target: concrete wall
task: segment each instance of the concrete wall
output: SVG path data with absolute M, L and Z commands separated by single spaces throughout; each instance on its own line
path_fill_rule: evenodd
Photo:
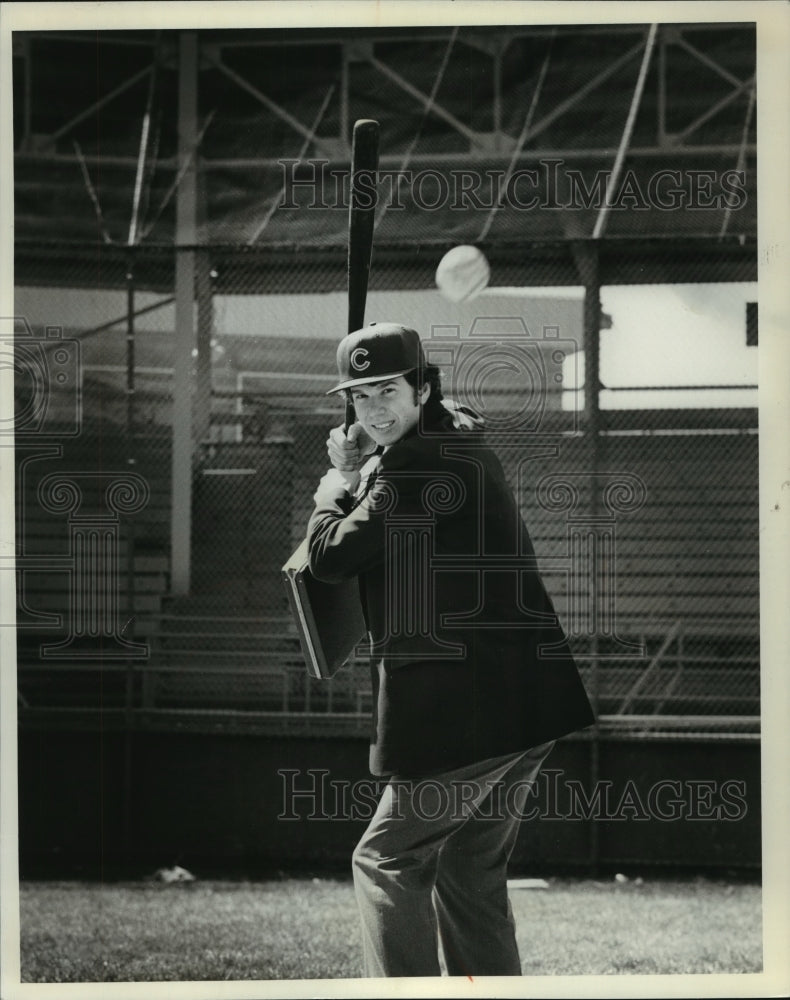
M 20 847 L 22 876 L 61 874 L 100 878 L 120 873 L 137 878 L 164 865 L 181 864 L 198 874 L 235 873 L 252 874 L 290 867 L 347 870 L 352 847 L 363 830 L 375 793 L 368 771 L 366 740 L 352 737 L 316 738 L 193 733 L 135 732 L 126 746 L 123 732 L 30 730 L 20 732 Z M 654 868 L 706 870 L 755 869 L 760 863 L 760 756 L 758 743 L 698 739 L 673 742 L 632 739 L 607 739 L 600 747 L 600 797 L 596 804 L 589 785 L 591 741 L 569 738 L 555 748 L 527 806 L 540 817 L 524 820 L 513 861 L 513 872 L 525 874 L 590 870 L 591 836 L 597 835 L 601 868 L 634 874 Z M 130 795 L 125 794 L 125 770 L 128 765 Z

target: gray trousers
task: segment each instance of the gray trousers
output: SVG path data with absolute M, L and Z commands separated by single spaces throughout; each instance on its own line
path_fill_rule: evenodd
M 513 849 L 527 794 L 554 742 L 547 743 L 523 753 L 492 759 L 422 779 L 392 778 L 385 788 L 375 813 L 352 858 L 355 891 L 362 924 L 364 975 L 378 977 L 458 975 L 522 975 L 507 887 L 507 863 Z

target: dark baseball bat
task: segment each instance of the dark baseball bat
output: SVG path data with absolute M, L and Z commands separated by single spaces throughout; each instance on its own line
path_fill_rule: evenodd
M 348 333 L 363 327 L 370 269 L 376 202 L 376 188 L 379 148 L 379 122 L 368 119 L 356 120 L 353 130 L 351 163 L 348 239 L 347 283 L 348 290 Z M 345 431 L 355 420 L 353 405 L 347 401 L 345 416 Z

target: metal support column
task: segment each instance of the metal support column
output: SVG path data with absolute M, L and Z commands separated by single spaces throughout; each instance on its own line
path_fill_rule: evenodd
M 193 443 L 196 450 L 209 439 L 212 390 L 212 366 L 214 321 L 211 250 L 201 248 L 195 252 L 195 289 L 197 336 L 197 354 L 194 358 L 194 369 L 195 385 L 193 399 Z M 196 178 L 195 202 L 196 206 L 196 223 L 198 232 L 204 231 L 208 216 L 206 176 L 198 170 Z M 194 151 L 193 162 L 197 162 L 198 151 Z
M 133 767 L 135 660 L 128 658 L 125 664 L 123 797 L 122 849 L 125 862 L 130 859 L 132 839 L 133 796 L 134 792 Z M 134 253 L 131 248 L 128 253 L 126 274 L 127 314 L 126 349 L 127 370 L 126 375 L 126 464 L 128 472 L 133 472 L 136 461 L 135 426 L 135 268 Z M 126 603 L 124 632 L 128 629 L 130 638 L 134 635 L 136 594 L 135 565 L 136 558 L 135 521 L 132 516 L 126 523 Z
M 195 246 L 197 238 L 197 177 L 196 158 L 192 155 L 197 139 L 197 81 L 198 55 L 197 34 L 186 30 L 180 36 L 178 148 L 179 165 L 183 172 L 177 193 L 176 216 L 176 257 L 175 266 L 176 334 L 174 363 L 171 539 L 172 543 L 171 568 L 171 590 L 176 595 L 188 594 L 190 587 L 191 557 L 193 429 L 193 350 L 197 351 L 197 333 L 195 321 Z
M 600 328 L 601 316 L 599 256 L 597 243 L 587 243 L 574 246 L 575 262 L 585 288 L 584 309 L 584 354 L 585 360 L 584 393 L 584 423 L 589 442 L 588 453 L 591 471 L 590 517 L 598 516 L 600 505 L 594 477 L 601 471 L 603 460 L 603 442 L 601 434 L 600 403 Z M 597 720 L 599 698 L 599 645 L 597 631 L 590 638 L 591 669 L 589 675 L 588 692 Z M 592 730 L 590 762 L 590 779 L 592 796 L 600 777 L 600 730 L 597 721 Z M 597 874 L 600 857 L 600 849 L 598 823 L 592 818 L 589 829 L 589 861 L 591 874 Z M 591 612 L 597 623 L 599 609 L 593 604 Z M 598 588 L 592 578 L 593 593 L 591 597 L 594 603 Z M 592 573 L 600 572 L 600 567 L 594 567 Z
M 195 377 L 195 392 L 193 400 L 193 437 L 196 449 L 209 439 L 212 389 L 212 344 L 214 325 L 212 280 L 211 275 L 211 264 L 207 250 L 202 249 L 196 252 L 195 263 L 195 294 L 197 310 L 197 354 L 194 359 Z M 204 192 L 199 192 L 200 211 L 202 216 Z

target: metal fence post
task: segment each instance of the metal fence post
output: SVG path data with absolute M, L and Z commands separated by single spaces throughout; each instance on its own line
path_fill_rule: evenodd
M 191 569 L 192 475 L 193 451 L 193 348 L 197 348 L 194 315 L 196 265 L 194 248 L 197 238 L 197 173 L 194 154 L 197 130 L 197 92 L 198 46 L 196 32 L 186 31 L 180 35 L 178 156 L 183 174 L 178 188 L 176 208 L 175 286 L 176 300 L 176 337 L 173 390 L 173 448 L 171 529 L 172 533 L 171 580 L 173 595 L 183 595 L 189 593 Z
M 573 250 L 575 262 L 585 288 L 584 305 L 584 356 L 585 360 L 584 393 L 584 417 L 586 434 L 589 442 L 589 460 L 593 477 L 602 467 L 602 450 L 600 410 L 600 325 L 601 317 L 599 252 L 597 243 L 575 244 Z M 600 727 L 597 720 L 599 707 L 599 638 L 596 629 L 590 637 L 590 697 L 596 717 L 592 732 L 590 759 L 591 795 L 600 781 Z M 600 844 L 599 831 L 595 817 L 591 816 L 589 834 L 589 865 L 591 874 L 597 874 L 600 860 Z M 599 512 L 598 491 L 593 487 L 590 496 L 590 517 L 595 518 Z M 592 580 L 590 584 L 596 589 Z

